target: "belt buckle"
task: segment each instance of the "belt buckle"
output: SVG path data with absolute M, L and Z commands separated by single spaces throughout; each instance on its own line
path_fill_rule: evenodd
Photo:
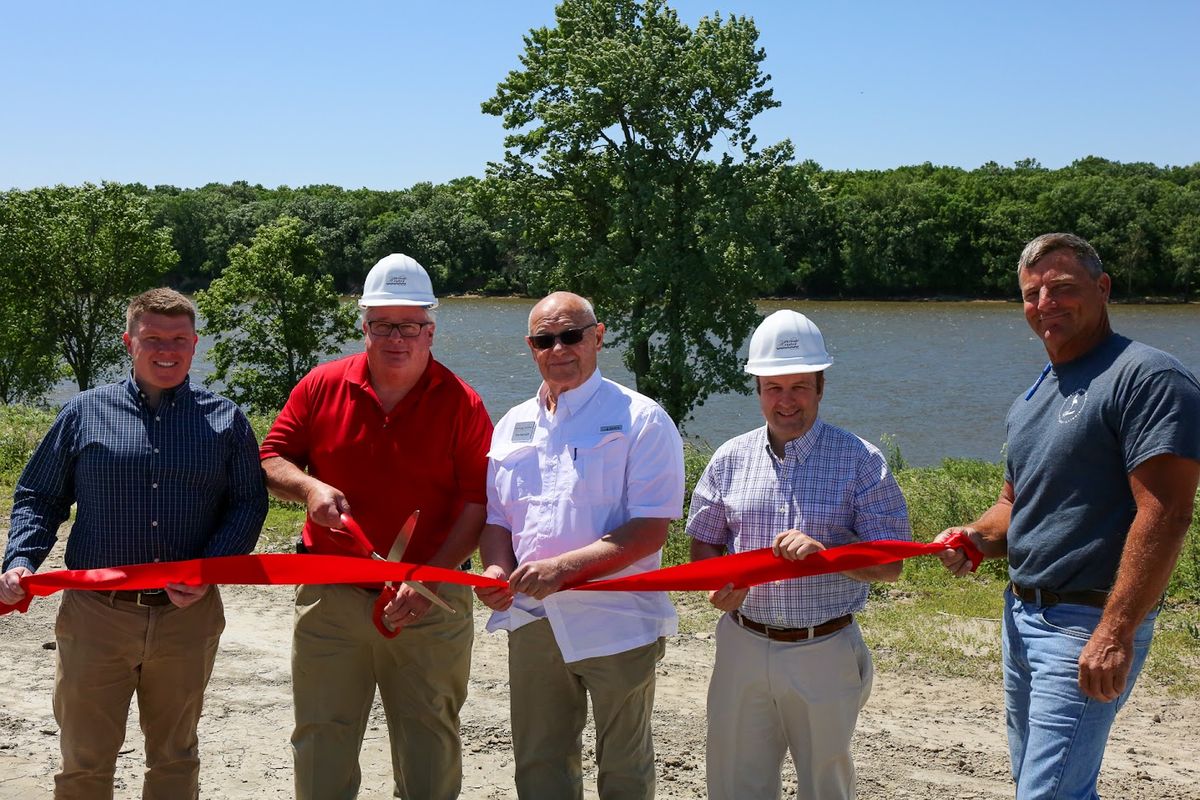
M 148 608 L 153 606 L 142 602 L 144 595 L 159 595 L 165 592 L 161 589 L 156 590 L 139 590 L 136 595 L 136 606 Z
M 805 641 L 815 638 L 815 630 L 816 626 L 808 626 L 800 628 L 786 628 L 778 627 L 773 629 L 790 637 L 794 636 L 796 641 Z

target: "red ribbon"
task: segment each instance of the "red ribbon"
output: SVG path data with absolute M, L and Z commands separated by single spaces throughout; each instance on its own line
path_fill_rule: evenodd
M 948 548 L 962 548 L 970 560 L 973 572 L 982 560 L 982 554 L 966 536 L 956 532 L 943 542 L 932 543 L 886 540 L 851 544 L 818 551 L 796 561 L 785 560 L 774 555 L 770 547 L 714 558 L 619 578 L 597 580 L 569 587 L 578 590 L 623 591 L 655 591 L 717 590 L 731 584 L 738 589 L 773 581 L 845 571 L 894 562 L 921 555 L 934 555 Z
M 480 587 L 506 587 L 505 581 L 452 569 L 352 557 L 324 555 L 268 554 L 220 557 L 86 570 L 62 570 L 25 576 L 20 582 L 27 595 L 15 606 L 0 604 L 0 615 L 15 611 L 26 612 L 34 596 L 47 596 L 63 589 L 112 590 L 162 589 L 167 583 L 200 584 L 325 584 L 398 582 L 408 580 L 450 583 Z M 798 562 L 775 557 L 769 548 L 704 560 L 620 578 L 594 581 L 570 587 L 576 590 L 629 591 L 720 589 L 730 583 L 740 588 L 770 581 L 856 569 L 922 555 L 933 555 L 947 548 L 962 548 L 975 569 L 983 556 L 964 534 L 954 533 L 947 541 L 928 544 L 890 540 L 846 545 L 813 553 Z
M 15 606 L 0 605 L 0 615 L 15 610 L 25 612 L 33 596 L 46 596 L 64 589 L 111 590 L 138 590 L 163 588 L 167 583 L 200 584 L 324 584 L 397 582 L 411 580 L 455 583 L 475 586 L 504 587 L 505 581 L 452 569 L 346 556 L 282 554 L 266 554 L 207 558 L 173 562 L 165 562 L 86 570 L 61 570 L 22 577 L 21 584 L 27 595 Z

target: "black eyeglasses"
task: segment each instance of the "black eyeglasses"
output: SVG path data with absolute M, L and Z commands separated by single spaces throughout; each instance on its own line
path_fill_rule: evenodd
M 535 350 L 545 350 L 554 347 L 556 341 L 560 341 L 565 347 L 580 343 L 583 339 L 585 330 L 595 327 L 598 323 L 592 323 L 579 328 L 568 329 L 557 333 L 546 333 L 527 336 L 527 340 Z
M 372 335 L 382 338 L 390 338 L 393 331 L 398 331 L 402 338 L 412 338 L 418 336 L 424 327 L 433 324 L 433 322 L 413 322 L 409 321 L 397 323 L 377 320 L 367 322 L 368 329 Z

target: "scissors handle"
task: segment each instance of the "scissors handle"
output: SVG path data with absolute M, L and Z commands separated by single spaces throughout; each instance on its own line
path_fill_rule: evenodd
M 395 638 L 400 632 L 400 628 L 392 629 L 388 627 L 383 618 L 384 610 L 387 605 L 397 594 L 397 590 L 392 585 L 386 585 L 381 591 L 375 603 L 372 616 L 374 624 L 381 635 L 388 639 Z

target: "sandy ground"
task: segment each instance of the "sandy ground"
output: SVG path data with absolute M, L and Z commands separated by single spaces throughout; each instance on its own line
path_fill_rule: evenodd
M 871 700 L 860 719 L 854 743 L 861 798 L 1011 798 L 999 686 L 959 681 L 929 680 L 909 673 L 878 672 Z M 283 587 L 225 587 L 227 625 L 200 728 L 203 798 L 286 798 L 292 795 L 289 653 L 292 591 Z M 57 598 L 36 600 L 29 614 L 0 616 L 0 799 L 49 799 L 58 759 L 57 732 L 50 705 L 54 671 L 53 622 Z M 1200 798 L 1200 701 L 1172 699 L 1140 685 L 1114 728 L 1101 781 L 1101 794 L 1111 798 Z M 704 699 L 714 648 L 710 633 L 674 636 L 659 667 L 655 722 L 659 798 L 704 797 Z M 505 638 L 483 632 L 484 613 L 476 610 L 477 633 L 469 698 L 463 712 L 464 798 L 514 798 L 510 745 Z M 378 705 L 362 751 L 363 798 L 389 798 L 391 782 L 382 714 Z M 142 769 L 142 739 L 134 711 L 117 769 L 117 798 L 139 797 Z M 594 769 L 587 776 L 587 797 L 595 798 Z M 592 756 L 590 733 L 584 748 Z

